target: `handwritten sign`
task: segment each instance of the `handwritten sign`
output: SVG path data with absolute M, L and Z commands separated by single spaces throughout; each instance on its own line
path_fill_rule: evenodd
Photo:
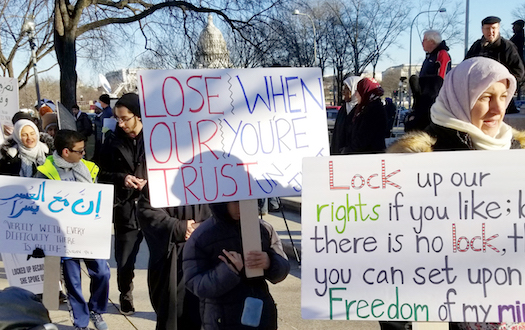
M 27 259 L 27 254 L 20 254 L 2 253 L 1 255 L 8 281 L 10 286 L 14 286 L 23 288 L 36 294 L 40 294 L 43 293 L 44 274 L 44 258 L 33 258 Z
M 525 279 L 525 194 L 523 184 L 525 176 L 522 166 L 524 150 L 496 151 L 441 152 L 415 154 L 393 154 L 308 158 L 303 162 L 302 229 L 302 316 L 307 319 L 470 322 L 520 322 L 524 320 L 525 301 L 523 287 Z
M 284 196 L 299 195 L 302 189 L 301 159 L 306 156 L 320 156 L 329 155 L 326 115 L 321 72 L 319 68 L 266 68 L 262 69 L 241 69 L 138 71 L 138 79 L 149 182 L 152 205 L 159 207 Z
M 0 77 L 0 125 L 1 129 L 0 138 L 0 144 L 7 138 L 7 132 L 13 127 L 11 120 L 14 114 L 19 111 L 18 84 L 16 78 Z
M 0 190 L 0 252 L 31 254 L 36 247 L 42 248 L 47 256 L 58 256 L 99 259 L 106 259 L 110 258 L 113 190 L 112 185 L 93 184 L 4 176 L 0 176 L 1 183 Z

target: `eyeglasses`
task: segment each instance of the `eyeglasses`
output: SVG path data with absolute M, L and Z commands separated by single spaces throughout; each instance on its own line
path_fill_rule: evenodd
M 134 115 L 131 117 L 127 118 L 123 118 L 117 117 L 115 116 L 116 119 L 119 124 L 127 122 L 136 116 Z
M 78 150 L 69 149 L 69 147 L 68 150 L 71 150 L 69 151 L 77 153 L 81 155 L 85 153 L 86 151 L 84 147 L 83 149 L 78 151 Z

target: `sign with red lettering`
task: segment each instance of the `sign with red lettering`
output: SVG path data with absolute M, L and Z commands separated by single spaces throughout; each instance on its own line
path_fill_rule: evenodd
M 302 317 L 308 319 L 465 322 L 525 322 L 525 303 L 523 287 L 525 279 L 525 197 L 523 185 L 525 173 L 522 169 L 523 150 L 442 152 L 414 154 L 392 154 L 305 158 L 303 165 L 302 221 Z
M 302 188 L 301 159 L 306 156 L 329 156 L 327 123 L 321 72 L 319 68 L 265 68 L 261 69 L 227 69 L 139 71 L 138 77 L 151 204 L 156 207 L 160 207 L 285 196 L 300 195 Z

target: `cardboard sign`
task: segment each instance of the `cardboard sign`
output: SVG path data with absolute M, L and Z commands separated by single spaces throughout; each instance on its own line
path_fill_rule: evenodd
M 99 259 L 109 259 L 110 255 L 113 202 L 113 187 L 109 185 L 70 182 L 7 176 L 0 176 L 1 183 L 0 190 L 0 252 L 31 254 L 34 249 L 39 247 L 44 251 L 46 256 L 57 256 Z
M 14 286 L 23 288 L 35 294 L 43 294 L 44 274 L 44 258 L 33 258 L 27 259 L 27 254 L 21 254 L 1 253 L 2 259 L 7 277 L 10 286 Z
M 525 315 L 524 283 L 525 279 L 525 173 L 523 166 L 524 150 L 502 151 L 439 152 L 416 154 L 390 154 L 308 158 L 303 164 L 302 227 L 302 316 L 307 319 L 472 322 L 522 322 Z
M 153 206 L 160 207 L 253 199 L 270 197 L 300 195 L 302 188 L 301 159 L 306 156 L 329 156 L 326 115 L 321 71 L 317 68 L 265 68 L 260 69 L 173 70 L 161 71 L 138 71 L 138 79 L 151 201 Z
M 18 83 L 16 78 L 0 77 L 0 125 L 1 129 L 0 136 L 0 143 L 3 143 L 12 130 L 13 126 L 11 120 L 14 114 L 19 111 Z

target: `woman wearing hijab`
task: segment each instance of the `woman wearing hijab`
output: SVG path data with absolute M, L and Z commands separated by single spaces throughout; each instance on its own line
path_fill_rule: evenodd
M 14 124 L 13 135 L 0 147 L 0 174 L 27 177 L 32 177 L 36 172 L 36 168 L 44 163 L 47 156 L 50 152 L 49 146 L 40 141 L 40 134 L 38 129 L 32 121 L 25 119 L 20 119 Z
M 385 149 L 385 133 L 387 125 L 386 113 L 380 97 L 385 93 L 379 83 L 374 78 L 363 78 L 357 83 L 355 95 L 358 103 L 350 114 L 351 119 L 346 131 L 345 144 L 342 150 L 342 154 L 371 153 L 383 152 Z
M 481 57 L 475 57 L 462 62 L 447 75 L 442 89 L 431 110 L 431 123 L 424 132 L 417 132 L 406 135 L 389 148 L 388 152 L 421 152 L 445 150 L 505 150 L 513 148 L 519 148 L 525 145 L 525 134 L 514 130 L 510 126 L 503 122 L 506 108 L 511 101 L 516 89 L 516 80 L 503 65 L 492 59 Z
M 343 89 L 342 88 L 343 99 L 345 102 L 338 112 L 333 131 L 330 150 L 331 155 L 341 154 L 345 145 L 346 128 L 351 124 L 351 112 L 357 104 L 356 92 L 357 84 L 363 78 L 355 76 L 350 76 L 344 80 Z
M 475 57 L 464 61 L 451 71 L 445 78 L 444 84 L 431 110 L 431 123 L 424 132 L 413 132 L 405 135 L 389 148 L 387 152 L 421 152 L 467 150 L 502 150 L 525 148 L 525 133 L 519 132 L 513 129 L 503 121 L 506 108 L 511 101 L 516 89 L 516 80 L 502 64 L 489 58 L 481 57 Z M 451 329 L 510 329 L 513 324 L 485 323 L 469 323 L 451 323 Z M 382 329 L 388 329 L 382 325 Z

